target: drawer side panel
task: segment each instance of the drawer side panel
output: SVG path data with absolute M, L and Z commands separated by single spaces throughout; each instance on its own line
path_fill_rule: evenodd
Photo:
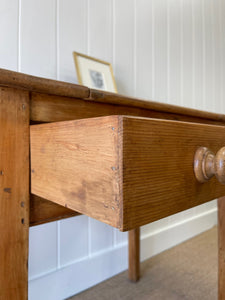
M 121 201 L 120 188 L 120 172 L 118 152 L 118 138 L 119 124 L 117 115 L 111 117 L 87 119 L 47 124 L 35 125 L 31 126 L 31 192 L 36 195 L 97 219 L 111 225 L 119 228 L 121 223 L 120 216 Z

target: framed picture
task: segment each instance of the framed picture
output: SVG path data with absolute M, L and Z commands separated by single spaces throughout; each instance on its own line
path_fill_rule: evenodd
M 73 52 L 73 55 L 75 63 L 77 74 L 78 79 L 78 83 L 86 86 L 90 88 L 113 92 L 117 93 L 117 89 L 115 81 L 111 64 L 107 62 L 76 52 Z

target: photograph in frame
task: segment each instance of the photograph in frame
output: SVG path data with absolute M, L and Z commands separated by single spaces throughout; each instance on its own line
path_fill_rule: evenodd
M 90 88 L 117 93 L 117 89 L 113 72 L 111 64 L 102 60 L 82 54 L 77 52 L 73 52 L 73 55 L 77 73 L 78 83 L 86 86 Z

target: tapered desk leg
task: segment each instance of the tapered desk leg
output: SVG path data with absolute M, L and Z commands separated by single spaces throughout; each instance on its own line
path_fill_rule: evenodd
M 129 265 L 128 276 L 130 280 L 135 282 L 139 280 L 140 274 L 140 229 L 139 227 L 130 231 L 129 232 Z
M 14 89 L 0 87 L 0 300 L 24 300 L 28 299 L 28 245 L 29 223 L 29 98 L 27 92 Z
M 225 197 L 222 197 L 218 199 L 218 265 L 218 299 L 220 300 L 224 300 L 225 298 Z

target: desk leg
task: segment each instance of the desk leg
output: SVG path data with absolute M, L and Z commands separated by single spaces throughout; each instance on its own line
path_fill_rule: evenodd
M 225 197 L 222 197 L 218 199 L 218 299 L 220 300 L 224 300 L 225 298 Z
M 28 299 L 28 245 L 29 223 L 29 98 L 27 92 L 14 89 L 0 87 L 0 300 L 24 300 Z
M 139 227 L 130 231 L 129 232 L 129 265 L 128 276 L 131 281 L 135 282 L 139 280 L 140 274 L 140 229 Z

